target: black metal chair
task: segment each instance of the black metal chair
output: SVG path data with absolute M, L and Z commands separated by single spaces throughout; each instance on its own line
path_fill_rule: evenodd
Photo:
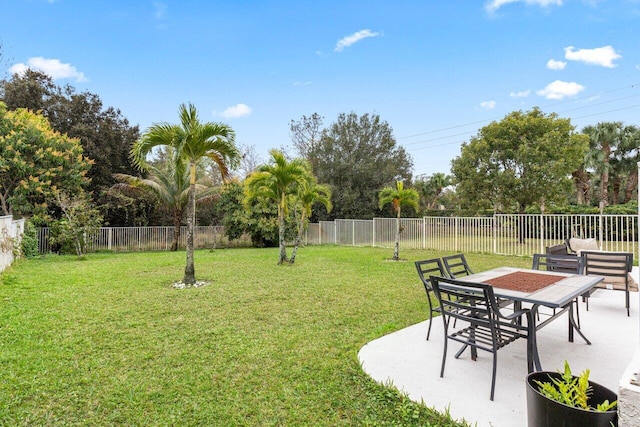
M 628 273 L 632 270 L 633 260 L 633 254 L 622 252 L 600 252 L 582 251 L 581 256 L 584 260 L 584 274 L 589 275 L 603 276 L 604 280 L 598 287 L 617 290 L 621 290 L 625 292 L 625 305 L 628 317 L 630 314 L 630 282 Z M 588 310 L 588 297 L 586 300 Z
M 543 270 L 550 271 L 573 274 L 583 274 L 584 270 L 584 259 L 575 255 L 561 254 L 552 254 L 548 253 L 544 254 L 533 254 L 532 270 Z M 570 304 L 575 304 L 576 311 L 576 321 L 579 327 L 580 325 L 580 321 L 578 299 L 574 299 Z M 589 294 L 585 292 L 583 299 L 588 298 Z M 557 311 L 553 308 L 553 314 Z
M 472 270 L 469 266 L 467 262 L 464 254 L 460 253 L 461 254 L 457 254 L 443 257 L 442 261 L 449 277 L 453 278 L 457 278 L 473 274 Z
M 584 268 L 584 258 L 572 255 L 551 254 L 547 253 L 548 254 L 533 254 L 533 260 L 532 269 L 539 270 L 543 270 L 574 274 L 583 274 Z
M 452 340 L 464 344 L 454 357 L 459 358 L 466 348 L 470 348 L 472 360 L 476 361 L 478 349 L 493 353 L 493 367 L 490 400 L 494 399 L 497 365 L 497 350 L 520 338 L 527 338 L 527 353 L 528 371 L 533 372 L 533 356 L 535 341 L 533 328 L 535 324 L 530 310 L 526 309 L 515 310 L 506 316 L 501 313 L 491 285 L 480 283 L 467 282 L 449 278 L 432 276 L 431 281 L 436 296 L 439 302 L 444 324 L 444 349 L 440 376 L 443 377 L 446 361 L 448 341 Z M 527 317 L 526 326 L 522 322 L 523 317 Z M 457 320 L 459 326 L 453 326 Z
M 429 322 L 428 331 L 426 339 L 429 340 L 434 312 L 440 312 L 439 307 L 434 307 L 430 294 L 433 292 L 430 276 L 447 276 L 442 263 L 442 261 L 438 258 L 434 258 L 415 262 L 416 269 L 425 289 L 429 306 L 430 317 Z

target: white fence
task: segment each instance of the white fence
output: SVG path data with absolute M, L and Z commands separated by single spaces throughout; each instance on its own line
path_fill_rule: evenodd
M 174 226 L 155 226 L 151 227 L 102 227 L 97 234 L 87 242 L 87 252 L 105 251 L 124 252 L 169 250 L 173 240 Z M 248 246 L 251 242 L 247 236 L 237 241 L 229 241 L 224 232 L 224 226 L 196 226 L 194 232 L 194 247 L 198 249 L 209 248 L 239 246 Z M 37 232 L 39 252 L 43 254 L 54 251 L 49 242 L 49 228 L 40 228 Z M 187 227 L 183 225 L 178 242 L 178 246 L 184 248 L 186 244 Z
M 11 215 L 7 216 L 0 216 L 0 272 L 4 271 L 7 267 L 11 265 L 14 260 L 15 252 L 20 243 L 20 239 L 24 231 L 25 219 L 15 220 L 14 221 Z
M 495 215 L 491 217 L 440 217 L 402 218 L 400 244 L 402 249 L 428 249 L 456 252 L 477 252 L 524 256 L 529 256 L 537 252 L 544 252 L 546 247 L 560 243 L 571 237 L 595 237 L 603 250 L 633 252 L 637 260 L 638 224 L 638 215 Z M 349 220 L 343 219 L 310 224 L 303 243 L 310 245 L 331 244 L 357 246 L 392 247 L 395 243 L 396 220 L 392 218 L 375 218 L 371 220 Z M 104 227 L 88 246 L 90 251 L 108 250 L 113 251 L 136 251 L 169 250 L 173 236 L 173 227 Z M 246 237 L 238 241 L 230 241 L 225 237 L 223 227 L 201 226 L 195 229 L 194 242 L 195 248 L 208 248 L 251 245 L 250 239 Z M 40 229 L 38 236 L 40 253 L 51 252 L 48 242 L 48 229 Z M 179 247 L 185 247 L 186 227 L 182 227 Z
M 506 255 L 529 256 L 538 252 L 545 252 L 545 247 L 561 243 L 571 237 L 596 238 L 602 250 L 633 252 L 637 260 L 638 222 L 638 215 L 511 215 L 501 214 L 490 217 L 427 217 L 416 219 L 400 219 L 401 229 L 400 246 L 405 249 L 430 249 L 444 251 L 493 253 Z M 359 246 L 392 247 L 395 243 L 396 220 L 392 218 L 375 218 L 371 220 L 339 220 L 311 225 L 307 233 L 307 244 L 335 244 Z

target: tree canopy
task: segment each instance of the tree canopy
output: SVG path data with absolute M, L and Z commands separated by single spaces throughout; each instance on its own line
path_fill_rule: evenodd
M 98 95 L 87 92 L 77 93 L 72 86 L 58 87 L 51 77 L 41 72 L 28 69 L 22 75 L 14 74 L 11 79 L 0 81 L 0 99 L 6 103 L 8 111 L 20 108 L 26 108 L 34 112 L 40 112 L 50 123 L 52 128 L 58 132 L 79 140 L 86 157 L 94 161 L 94 165 L 87 175 L 90 180 L 87 190 L 92 194 L 94 202 L 99 205 L 108 205 L 105 193 L 116 181 L 111 174 L 118 173 L 136 175 L 136 170 L 129 160 L 129 151 L 132 145 L 139 137 L 138 126 L 130 126 L 128 120 L 124 118 L 119 110 L 112 107 L 104 108 L 101 100 Z M 117 214 L 118 209 L 111 212 L 102 212 L 109 225 L 129 225 L 126 218 Z
M 78 191 L 88 184 L 87 175 L 92 162 L 84 156 L 82 148 L 78 140 L 59 133 L 53 130 L 46 118 L 31 111 L 21 108 L 14 111 L 7 111 L 6 106 L 0 101 L 0 202 L 4 216 L 14 213 L 25 215 L 35 213 L 45 214 L 50 203 L 61 190 L 70 193 Z
M 322 128 L 322 118 L 316 114 L 290 123 L 291 136 L 297 149 L 310 163 L 314 174 L 320 184 L 327 184 L 331 188 L 333 209 L 330 213 L 319 211 L 314 219 L 327 220 L 339 218 L 369 219 L 379 214 L 377 192 L 397 179 L 411 180 L 412 160 L 403 147 L 397 145 L 391 126 L 376 114 L 366 114 L 359 116 L 354 112 L 347 114 L 340 114 L 335 122 L 328 128 Z
M 452 161 L 452 172 L 455 178 L 460 199 L 468 208 L 491 208 L 501 211 L 514 211 L 524 213 L 527 206 L 538 204 L 542 206 L 554 202 L 566 205 L 571 187 L 570 175 L 580 166 L 588 145 L 588 141 L 585 135 L 575 133 L 569 119 L 561 119 L 554 113 L 546 115 L 537 107 L 525 113 L 520 111 L 512 112 L 500 121 L 491 123 L 480 130 L 478 135 L 462 145 L 461 154 Z

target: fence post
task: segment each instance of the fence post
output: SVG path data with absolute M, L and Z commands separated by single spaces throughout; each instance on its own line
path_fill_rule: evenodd
M 108 250 L 111 251 L 112 249 L 112 227 L 109 227 L 108 232 Z
M 455 223 L 454 230 L 455 233 L 454 238 L 454 247 L 457 252 L 458 250 L 458 244 L 459 224 L 459 217 L 456 217 L 455 220 L 454 225 Z
M 373 218 L 372 223 L 372 247 L 376 248 L 376 218 Z
M 544 210 L 543 210 L 540 215 L 540 253 L 544 253 L 544 242 L 545 238 L 544 219 Z
M 334 244 L 336 244 L 336 246 L 338 242 L 337 235 L 337 222 L 338 221 L 334 220 Z
M 352 232 L 352 246 L 355 246 L 355 220 L 351 220 Z
M 493 253 L 497 255 L 497 219 L 495 211 L 492 217 L 493 242 Z

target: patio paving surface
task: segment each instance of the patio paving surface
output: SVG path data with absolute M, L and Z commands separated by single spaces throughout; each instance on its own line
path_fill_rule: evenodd
M 491 353 L 479 350 L 477 362 L 471 361 L 468 349 L 458 360 L 453 357 L 459 346 L 454 342 L 450 342 L 444 377 L 440 378 L 443 344 L 443 326 L 441 318 L 435 317 L 433 323 L 430 339 L 426 340 L 428 320 L 382 337 L 367 344 L 360 350 L 358 356 L 364 371 L 377 381 L 392 384 L 411 398 L 441 412 L 448 410 L 454 419 L 467 421 L 480 427 L 509 427 L 526 426 L 526 340 L 519 340 L 498 351 L 495 400 L 489 401 L 491 378 Z M 588 346 L 577 334 L 572 344 L 567 339 L 567 315 L 565 314 L 537 332 L 538 346 L 543 370 L 556 371 L 563 369 L 565 360 L 569 361 L 572 371 L 577 374 L 589 368 L 591 380 L 617 392 L 620 379 L 640 347 L 639 293 L 631 292 L 631 316 L 627 317 L 624 305 L 624 292 L 600 289 L 591 296 L 587 312 L 584 303 L 580 302 L 580 319 L 583 331 L 593 344 Z M 638 268 L 634 267 L 633 273 L 638 281 Z

